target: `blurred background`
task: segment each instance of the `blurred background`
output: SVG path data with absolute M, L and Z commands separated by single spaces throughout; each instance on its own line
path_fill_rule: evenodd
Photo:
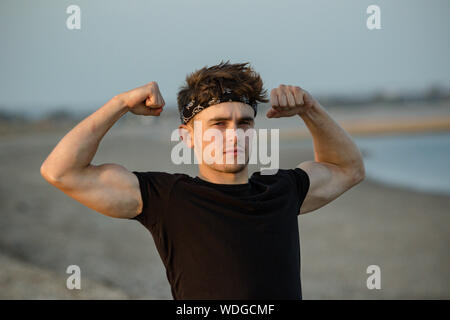
M 99 108 L 115 95 L 151 81 L 157 81 L 167 104 L 160 117 L 141 117 L 128 113 L 114 125 L 101 142 L 93 164 L 115 162 L 132 171 L 181 172 L 196 176 L 195 164 L 178 166 L 170 162 L 171 143 L 170 134 L 179 124 L 175 95 L 189 72 L 227 60 L 233 63 L 248 62 L 262 77 L 268 90 L 282 83 L 301 86 L 310 92 L 354 139 L 364 156 L 367 179 L 324 207 L 299 218 L 304 299 L 450 299 L 450 60 L 449 23 L 450 5 L 449 1 L 365 1 L 361 0 L 273 1 L 264 0 L 190 1 L 48 1 L 2 0 L 0 6 L 0 228 L 0 299 L 172 299 L 165 271 L 149 232 L 136 221 L 108 218 L 80 204 L 46 182 L 40 175 L 40 165 L 62 137 L 80 121 Z M 256 128 L 280 128 L 280 168 L 292 168 L 302 161 L 314 159 L 311 136 L 300 118 L 266 119 L 265 113 L 269 105 L 259 105 Z M 68 265 L 78 265 L 81 269 L 81 290 L 67 290 Z M 369 265 L 378 265 L 381 271 L 381 289 L 368 290 L 366 283 Z M 78 5 L 81 11 L 81 29 L 69 29 L 65 23 L 71 14 L 65 12 L 70 5 Z M 367 6 L 379 5 L 381 29 L 369 30 Z M 259 166 L 250 166 L 252 173 Z

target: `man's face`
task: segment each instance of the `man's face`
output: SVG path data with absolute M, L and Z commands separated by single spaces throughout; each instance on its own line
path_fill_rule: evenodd
M 193 143 L 195 155 L 200 163 L 200 156 L 202 159 L 200 166 L 205 165 L 217 171 L 231 173 L 236 173 L 242 171 L 248 164 L 250 152 L 250 146 L 252 139 L 252 130 L 248 130 L 254 128 L 254 111 L 249 105 L 239 102 L 225 102 L 208 107 L 203 110 L 193 118 L 188 126 L 181 126 L 189 130 L 191 137 L 191 148 Z

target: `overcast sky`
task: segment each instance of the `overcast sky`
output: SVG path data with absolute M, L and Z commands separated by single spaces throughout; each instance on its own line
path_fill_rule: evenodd
M 313 94 L 341 93 L 358 94 L 380 89 L 407 90 L 422 90 L 434 83 L 450 87 L 450 25 L 448 21 L 450 13 L 450 0 L 419 1 L 407 0 L 385 1 L 344 0 L 313 1 L 261 0 L 256 1 L 234 0 L 219 1 L 207 0 L 168 1 L 146 0 L 113 1 L 109 0 L 82 1 L 43 0 L 0 0 L 1 51 L 0 71 L 0 109 L 30 110 L 39 111 L 63 107 L 79 110 L 97 108 L 116 94 L 151 81 L 157 81 L 168 104 L 175 104 L 177 90 L 187 74 L 206 65 L 211 66 L 225 59 L 234 62 L 249 62 L 262 77 L 268 90 L 282 83 L 302 86 Z M 366 8 L 371 4 L 378 4 L 381 10 L 381 30 L 368 30 L 366 26 Z M 81 8 L 81 30 L 69 30 L 66 26 L 66 8 L 73 3 Z

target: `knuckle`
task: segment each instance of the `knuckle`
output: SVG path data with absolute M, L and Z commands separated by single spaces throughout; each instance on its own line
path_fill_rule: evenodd
M 148 87 L 153 91 L 158 91 L 159 89 L 158 90 L 158 85 L 155 81 L 151 81 L 153 82 L 150 82 Z

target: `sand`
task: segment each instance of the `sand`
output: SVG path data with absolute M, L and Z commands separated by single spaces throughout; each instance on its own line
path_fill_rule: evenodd
M 109 218 L 83 206 L 46 182 L 39 174 L 39 167 L 52 149 L 70 128 L 63 130 L 0 136 L 0 273 L 1 299 L 171 299 L 170 290 L 163 266 L 149 232 L 136 221 Z M 449 254 L 450 234 L 450 197 L 391 187 L 366 179 L 334 201 L 315 211 L 299 217 L 301 244 L 303 294 L 305 299 L 450 299 L 450 258 Z M 115 125 L 103 139 L 93 163 L 116 162 L 131 170 L 144 171 L 157 170 L 186 173 L 195 176 L 197 172 L 195 165 L 180 167 L 169 162 L 171 145 L 168 141 L 168 133 L 176 124 L 176 120 L 165 121 L 161 118 L 144 119 L 133 125 Z M 281 168 L 292 168 L 301 161 L 313 159 L 311 138 L 293 134 L 288 127 L 283 133 L 286 139 L 298 138 L 298 145 L 286 147 L 281 144 Z M 78 265 L 82 273 L 82 290 L 75 291 L 66 289 L 66 267 L 73 264 Z M 381 290 L 369 290 L 366 285 L 368 265 L 378 265 L 381 269 Z

